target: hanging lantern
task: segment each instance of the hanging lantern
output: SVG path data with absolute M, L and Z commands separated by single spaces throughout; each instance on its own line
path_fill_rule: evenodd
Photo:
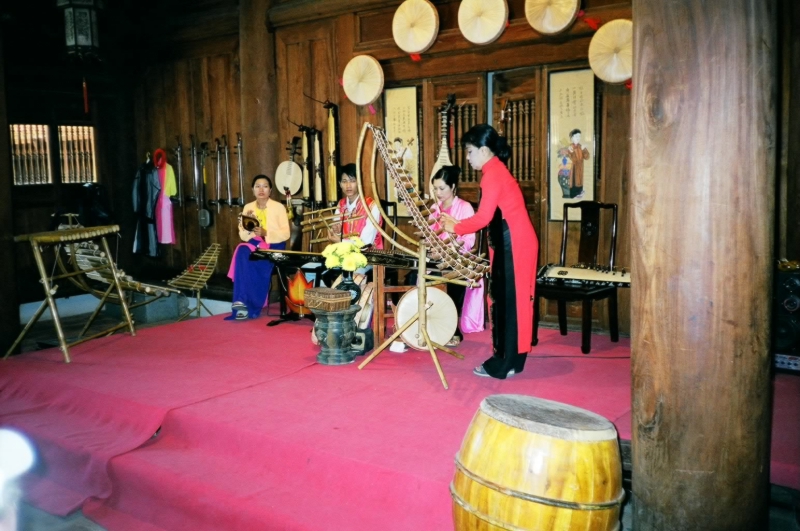
M 57 7 L 64 9 L 65 33 L 65 41 L 68 54 L 80 57 L 99 57 L 99 45 L 97 11 L 103 8 L 103 0 L 57 0 Z

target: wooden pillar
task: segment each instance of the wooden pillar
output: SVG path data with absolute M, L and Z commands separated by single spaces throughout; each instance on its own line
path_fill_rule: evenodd
M 776 1 L 729 0 L 725 2 L 633 0 L 635 58 L 632 109 L 632 188 L 631 192 L 633 461 L 634 527 L 638 530 L 741 530 L 766 529 L 769 469 L 770 399 L 769 329 L 773 238 L 776 131 Z
M 780 0 L 779 20 L 780 32 L 779 48 L 781 56 L 781 113 L 781 130 L 780 155 L 778 177 L 778 196 L 777 257 L 792 260 L 800 260 L 800 211 L 797 207 L 800 202 L 800 3 L 796 0 Z
M 2 28 L 0 28 L 0 197 L 6 198 L 0 202 L 0 257 L 0 293 L 0 352 L 5 352 L 12 344 L 19 331 L 19 301 L 17 290 L 14 257 L 15 245 L 13 241 L 13 206 L 11 201 L 13 181 L 7 108 L 6 104 L 4 62 L 2 44 Z
M 241 0 L 239 4 L 240 18 L 240 49 L 239 54 L 241 77 L 241 118 L 244 149 L 244 170 L 245 202 L 249 202 L 253 196 L 249 186 L 253 176 L 264 173 L 273 178 L 279 161 L 278 151 L 277 103 L 274 34 L 269 32 L 267 26 L 267 12 L 272 4 L 271 0 Z

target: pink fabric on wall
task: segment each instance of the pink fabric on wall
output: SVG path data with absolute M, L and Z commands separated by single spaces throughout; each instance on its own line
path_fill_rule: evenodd
M 167 187 L 167 172 L 168 164 L 165 164 L 158 169 L 159 182 L 161 186 L 161 190 L 158 197 L 156 208 L 156 225 L 158 241 L 163 244 L 173 244 L 176 242 L 173 219 L 173 210 Z

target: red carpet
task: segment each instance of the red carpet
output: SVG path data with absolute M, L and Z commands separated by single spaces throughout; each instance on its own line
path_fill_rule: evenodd
M 385 352 L 360 372 L 355 365 L 332 367 L 315 364 L 316 347 L 309 343 L 310 321 L 267 328 L 263 319 L 236 324 L 214 317 L 139 331 L 136 338 L 120 335 L 90 342 L 72 350 L 74 363 L 65 365 L 56 349 L 17 357 L 3 364 L 0 376 L 0 423 L 20 428 L 36 442 L 42 460 L 26 486 L 26 496 L 37 506 L 62 515 L 82 505 L 85 514 L 110 529 L 152 530 L 167 529 L 446 529 L 452 527 L 448 486 L 454 471 L 453 459 L 480 400 L 492 393 L 520 393 L 556 400 L 592 410 L 614 421 L 622 438 L 630 438 L 630 384 L 629 341 L 612 344 L 607 337 L 594 337 L 592 355 L 580 355 L 578 332 L 565 337 L 544 329 L 523 373 L 505 381 L 475 378 L 470 370 L 488 355 L 489 332 L 469 336 L 459 349 L 466 361 L 440 355 L 451 390 L 444 391 L 428 354 L 416 351 L 399 354 Z M 782 374 L 775 379 L 772 482 L 800 489 L 800 376 Z

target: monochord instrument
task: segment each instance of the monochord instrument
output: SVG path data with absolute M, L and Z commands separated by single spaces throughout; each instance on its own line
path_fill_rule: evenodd
M 267 249 L 263 250 L 257 249 L 251 255 L 251 260 L 269 260 L 278 265 L 301 266 L 307 263 L 324 263 L 326 259 L 320 253 L 278 250 Z M 362 254 L 367 258 L 368 264 L 396 268 L 416 268 L 418 265 L 418 259 L 409 255 L 382 250 L 363 250 Z M 429 260 L 429 265 L 436 265 L 437 262 Z
M 594 266 L 581 266 L 565 267 L 552 264 L 548 264 L 540 268 L 537 274 L 537 278 L 538 282 L 556 283 L 560 281 L 570 284 L 580 284 L 588 286 L 594 286 L 605 285 L 621 287 L 630 287 L 630 272 L 624 269 L 620 270 L 611 270 L 607 268 Z

